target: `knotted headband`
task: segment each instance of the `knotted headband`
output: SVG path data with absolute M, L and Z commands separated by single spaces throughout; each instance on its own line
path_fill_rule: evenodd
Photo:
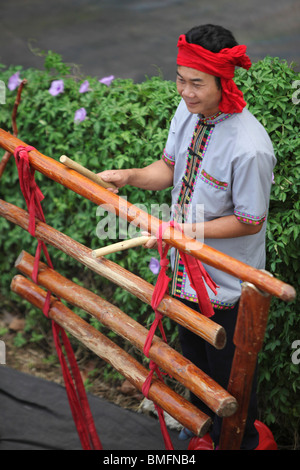
M 251 66 L 251 62 L 249 58 L 246 54 L 246 45 L 238 45 L 231 48 L 225 48 L 217 53 L 212 52 L 199 45 L 187 43 L 185 35 L 181 35 L 177 43 L 178 48 L 177 65 L 186 66 L 217 77 L 221 78 L 222 96 L 219 106 L 220 111 L 227 113 L 240 113 L 247 104 L 244 100 L 242 91 L 240 91 L 233 80 L 236 66 L 242 67 L 248 70 Z

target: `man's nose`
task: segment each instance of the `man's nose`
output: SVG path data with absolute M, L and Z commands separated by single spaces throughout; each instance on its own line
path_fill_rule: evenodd
M 192 87 L 188 85 L 187 85 L 183 88 L 182 92 L 182 96 L 185 97 L 193 97 L 194 95 L 194 91 Z

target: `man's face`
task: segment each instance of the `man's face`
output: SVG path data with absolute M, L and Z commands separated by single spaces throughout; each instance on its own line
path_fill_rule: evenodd
M 216 81 L 214 76 L 197 70 L 195 69 L 183 66 L 177 66 L 177 78 L 176 83 L 178 92 L 184 100 L 189 111 L 194 114 L 201 114 L 206 117 L 212 116 L 219 111 L 219 104 L 221 100 L 221 90 L 217 86 Z

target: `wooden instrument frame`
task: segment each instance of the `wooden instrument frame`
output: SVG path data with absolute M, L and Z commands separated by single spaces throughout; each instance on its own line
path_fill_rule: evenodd
M 236 277 L 243 281 L 237 322 L 234 338 L 236 348 L 227 392 L 159 339 L 155 337 L 149 353 L 153 359 L 206 402 L 214 412 L 223 417 L 223 424 L 220 443 L 220 450 L 238 450 L 243 437 L 248 408 L 250 391 L 258 354 L 263 344 L 271 299 L 273 295 L 285 301 L 292 301 L 296 295 L 295 289 L 264 271 L 258 270 L 186 236 L 172 227 L 168 227 L 162 238 L 170 245 L 190 254 L 201 261 Z M 87 176 L 88 172 L 84 175 L 35 150 L 28 152 L 31 167 L 56 182 L 99 205 L 103 204 L 110 205 L 118 216 L 130 222 L 138 220 L 141 228 L 155 236 L 161 221 L 136 207 L 112 192 L 104 188 Z M 141 349 L 146 335 L 145 329 L 114 307 L 88 291 L 80 288 L 41 263 L 37 283 L 73 304 L 82 307 L 79 293 L 83 294 L 88 306 L 87 311 Z M 92 251 L 46 224 L 36 219 L 36 238 L 56 247 L 94 271 L 128 290 L 150 305 L 154 288 L 143 280 L 106 259 L 92 256 Z M 116 355 L 116 346 L 53 297 L 49 316 L 82 342 L 99 356 L 108 361 L 140 390 L 148 372 L 120 349 Z M 204 435 L 209 429 L 210 419 L 158 380 L 154 380 L 150 388 L 149 397 L 198 436 Z M 161 312 L 205 339 L 221 350 L 226 341 L 226 332 L 218 325 L 166 295 L 157 309 Z M 39 308 L 43 308 L 45 291 L 19 274 L 12 281 L 11 289 Z M 27 230 L 29 219 L 27 212 L 5 201 L 0 201 L 0 215 Z M 12 155 L 17 146 L 28 145 L 0 128 L 0 146 Z M 33 268 L 32 257 L 23 251 L 16 263 L 16 267 L 27 276 Z

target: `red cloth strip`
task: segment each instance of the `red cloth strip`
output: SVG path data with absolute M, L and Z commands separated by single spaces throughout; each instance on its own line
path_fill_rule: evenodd
M 154 406 L 157 412 L 158 416 L 166 450 L 174 450 L 174 448 L 168 432 L 164 417 L 164 410 L 155 403 L 154 402 Z M 157 365 L 154 361 L 150 360 L 149 369 L 150 367 L 150 372 L 142 387 L 142 392 L 144 396 L 148 398 L 149 391 L 152 381 L 154 373 L 155 372 L 160 380 L 163 381 L 162 375 Z
M 168 289 L 168 284 L 171 279 L 167 276 L 166 272 L 169 262 L 166 257 L 169 249 L 169 245 L 162 246 L 163 234 L 166 228 L 170 226 L 182 231 L 178 223 L 171 221 L 168 223 L 161 223 L 156 235 L 160 257 L 160 264 L 161 268 L 157 280 L 151 301 L 151 305 L 155 312 L 155 319 L 149 330 L 143 349 L 144 354 L 149 358 L 149 353 L 155 331 L 159 327 L 164 341 L 167 342 L 162 323 L 163 316 L 157 309 Z M 216 285 L 204 268 L 201 262 L 193 257 L 181 251 L 180 255 L 186 269 L 191 285 L 197 293 L 198 301 L 202 314 L 210 317 L 214 315 L 214 311 L 207 293 L 204 281 L 216 294 Z M 173 450 L 173 446 L 166 427 L 163 411 L 157 404 L 154 404 L 158 414 L 162 433 L 165 445 L 167 450 Z M 160 380 L 163 380 L 157 364 L 150 360 L 150 372 L 142 387 L 142 392 L 147 398 L 154 373 L 155 372 Z
M 72 347 L 68 338 L 62 327 L 51 320 L 54 342 L 61 366 L 67 394 L 72 414 L 82 446 L 84 450 L 102 450 L 102 446 L 97 434 L 84 386 Z M 20 187 L 26 202 L 29 214 L 29 225 L 28 230 L 31 235 L 35 237 L 35 217 L 45 223 L 45 219 L 41 205 L 41 201 L 45 198 L 37 185 L 34 178 L 35 170 L 30 167 L 28 152 L 35 149 L 31 146 L 26 147 L 20 146 L 15 149 L 14 154 L 19 176 Z M 39 240 L 36 251 L 33 271 L 32 276 L 33 281 L 37 284 L 38 267 L 42 249 L 46 258 L 48 264 L 52 269 L 53 266 L 45 243 Z M 48 290 L 42 313 L 47 317 L 50 307 L 51 292 Z M 70 372 L 66 359 L 63 353 L 63 346 L 65 349 L 71 370 Z M 61 335 L 62 343 L 60 340 Z
M 155 312 L 155 319 L 150 329 L 145 342 L 143 351 L 146 356 L 149 357 L 149 350 L 157 327 L 159 327 L 163 337 L 164 341 L 166 341 L 166 336 L 163 329 L 162 320 L 163 316 L 157 309 L 168 289 L 168 285 L 171 279 L 167 276 L 166 272 L 169 262 L 166 258 L 168 253 L 169 247 L 167 244 L 162 249 L 162 237 L 166 228 L 170 226 L 174 227 L 178 230 L 182 231 L 180 225 L 174 221 L 160 224 L 157 235 L 158 250 L 161 258 L 160 263 L 161 267 L 152 297 L 151 305 Z M 212 317 L 214 315 L 214 311 L 206 289 L 205 282 L 215 294 L 217 293 L 216 288 L 218 287 L 204 268 L 201 262 L 192 256 L 180 251 L 179 253 L 187 272 L 192 288 L 196 291 L 198 303 L 202 314 L 208 317 Z
M 163 316 L 157 309 L 157 308 L 168 289 L 168 285 L 171 279 L 167 276 L 166 271 L 170 262 L 166 258 L 170 247 L 166 244 L 163 249 L 162 242 L 162 237 L 163 231 L 170 224 L 166 223 L 162 223 L 159 227 L 157 235 L 158 250 L 160 255 L 160 264 L 161 268 L 159 273 L 154 291 L 152 295 L 151 304 L 152 307 L 155 312 L 155 319 L 150 329 L 145 342 L 143 351 L 146 356 L 149 357 L 149 350 L 151 346 L 152 340 L 156 330 L 158 326 L 165 342 L 167 342 L 166 336 L 163 329 L 162 320 Z

